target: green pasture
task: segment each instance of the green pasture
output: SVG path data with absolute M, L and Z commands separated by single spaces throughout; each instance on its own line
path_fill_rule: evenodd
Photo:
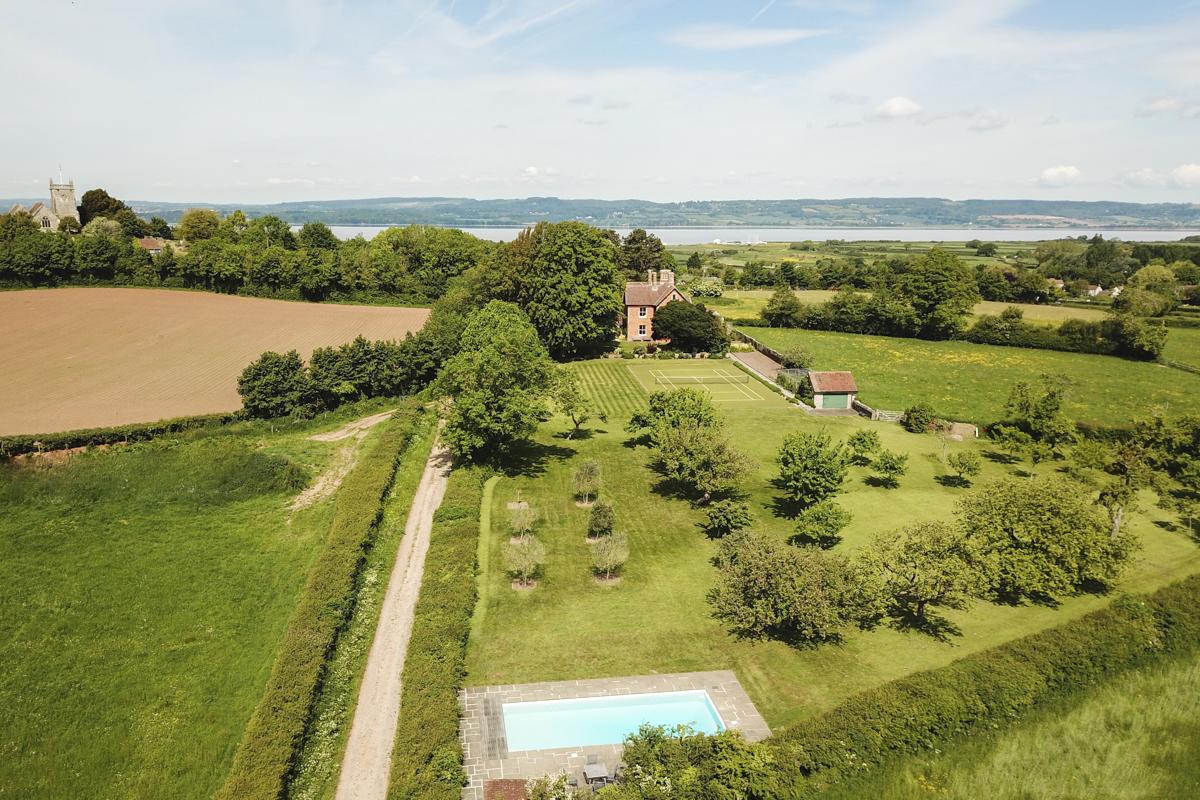
M 953 253 L 970 265 L 999 263 L 1018 261 L 1032 262 L 1038 242 L 994 242 L 997 246 L 997 255 L 992 257 L 980 257 L 963 242 L 946 242 L 852 241 L 856 231 L 846 230 L 846 240 L 787 243 L 778 242 L 743 244 L 725 242 L 669 246 L 668 250 L 682 268 L 693 252 L 716 259 L 724 265 L 741 266 L 751 262 L 773 265 L 789 261 L 805 264 L 811 264 L 823 259 L 838 258 L 862 258 L 867 261 L 896 256 L 916 256 L 936 247 Z
M 1010 388 L 1018 381 L 1037 382 L 1042 374 L 1066 374 L 1074 383 L 1067 405 L 1067 413 L 1075 419 L 1119 426 L 1158 407 L 1174 414 L 1200 412 L 1200 376 L 1154 363 L 1132 361 L 1108 356 L 983 345 L 954 341 L 932 341 L 803 330 L 746 327 L 741 330 L 775 349 L 800 348 L 814 355 L 816 369 L 853 371 L 863 402 L 882 409 L 901 410 L 919 401 L 930 402 L 937 413 L 949 418 L 987 424 L 1002 418 Z
M 972 611 L 947 614 L 962 632 L 946 641 L 888 627 L 851 634 L 843 644 L 798 650 L 775 641 L 755 642 L 733 638 L 711 617 L 705 596 L 715 580 L 711 559 L 717 546 L 698 528 L 704 513 L 670 492 L 650 465 L 650 453 L 624 432 L 627 411 L 568 439 L 568 423 L 558 418 L 544 425 L 520 461 L 521 471 L 498 479 L 490 507 L 490 529 L 481 545 L 480 604 L 468 649 L 468 684 L 483 685 L 713 669 L 733 669 L 771 725 L 781 726 L 828 708 L 859 691 L 1065 621 L 1106 604 L 1111 598 L 1089 594 L 1065 600 L 1061 607 L 978 605 Z M 989 455 L 987 441 L 944 442 L 937 436 L 908 434 L 898 425 L 845 417 L 816 418 L 775 396 L 754 406 L 720 404 L 733 444 L 753 457 L 758 467 L 743 484 L 760 530 L 785 539 L 795 527 L 774 485 L 777 450 L 787 432 L 825 430 L 838 439 L 867 426 L 879 433 L 885 447 L 909 455 L 909 470 L 895 490 L 875 485 L 866 469 L 853 467 L 839 502 L 854 515 L 837 550 L 852 551 L 878 533 L 919 519 L 948 518 L 965 490 L 945 480 L 944 454 L 969 448 Z M 1139 560 L 1131 566 L 1120 588 L 1132 591 L 1151 590 L 1200 569 L 1200 549 L 1149 497 L 1130 524 L 1144 544 Z M 586 458 L 600 462 L 605 480 L 601 495 L 615 503 L 618 529 L 629 535 L 631 555 L 619 584 L 603 586 L 592 579 L 585 529 L 588 510 L 575 505 L 572 472 Z M 509 538 L 507 503 L 526 500 L 540 516 L 534 531 L 546 546 L 547 561 L 538 586 L 531 591 L 513 591 L 502 567 L 501 545 Z M 608 361 L 580 363 L 576 369 L 601 366 L 589 391 L 625 409 L 644 401 L 644 387 L 632 387 L 620 371 L 630 362 Z M 1017 470 L 987 457 L 977 486 Z M 633 363 L 635 373 L 663 362 Z M 601 374 L 611 379 L 610 387 L 595 384 Z M 704 362 L 678 364 L 695 369 Z
M 1167 344 L 1162 356 L 1165 359 L 1180 362 L 1200 369 L 1200 328 L 1173 327 L 1169 329 Z
M 990 736 L 957 744 L 934 754 L 902 760 L 820 795 L 829 800 L 856 800 L 860 798 L 973 800 L 984 797 L 994 800 L 1022 800 L 1062 798 L 1094 798 L 1098 800 L 1151 800 L 1200 797 L 1200 656 L 1195 655 L 1124 674 Z
M 332 503 L 328 500 L 293 513 L 287 507 L 299 488 L 292 475 L 297 465 L 312 479 L 341 444 L 309 441 L 308 434 L 345 423 L 347 417 L 334 415 L 324 422 L 239 426 L 78 455 L 59 466 L 0 465 L 0 660 L 0 794 L 17 798 L 208 798 L 221 783 L 251 712 L 262 694 L 279 642 L 310 565 L 329 527 Z

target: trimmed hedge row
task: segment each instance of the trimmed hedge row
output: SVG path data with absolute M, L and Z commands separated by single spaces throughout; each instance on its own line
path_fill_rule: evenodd
M 442 505 L 435 514 L 424 572 L 402 676 L 403 690 L 387 796 L 393 800 L 459 800 L 463 779 L 458 731 L 459 719 L 458 691 L 463 683 L 465 652 L 476 595 L 476 567 L 483 474 L 475 470 L 458 469 L 452 473 Z
M 159 436 L 214 425 L 224 425 L 243 418 L 240 412 L 191 416 L 152 422 L 131 424 L 113 427 L 85 429 L 47 434 L 15 435 L 0 437 L 0 460 L 28 453 L 52 451 L 72 448 L 150 440 Z
M 936 670 L 921 672 L 858 695 L 830 711 L 789 728 L 768 740 L 779 766 L 779 795 L 787 797 L 804 797 L 850 773 L 874 767 L 891 755 L 925 751 L 941 742 L 1008 720 L 1047 700 L 1070 693 L 1164 652 L 1184 652 L 1200 644 L 1200 576 L 1194 576 L 1150 595 L 1120 599 L 1108 607 L 1067 623 L 967 657 Z
M 333 517 L 325 545 L 314 563 L 281 643 L 266 689 L 246 728 L 227 777 L 216 797 L 220 800 L 275 800 L 282 796 L 301 746 L 319 693 L 327 661 L 352 612 L 356 585 L 366 552 L 382 515 L 383 503 L 400 460 L 416 429 L 415 421 L 423 410 L 410 401 L 388 422 L 379 437 L 346 478 L 336 496 Z

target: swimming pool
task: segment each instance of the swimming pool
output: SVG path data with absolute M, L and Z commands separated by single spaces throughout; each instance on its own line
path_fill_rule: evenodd
M 687 725 L 698 731 L 711 734 L 725 730 L 725 725 L 705 690 L 669 692 L 506 703 L 501 705 L 508 751 L 534 750 L 620 743 L 643 724 L 670 726 Z

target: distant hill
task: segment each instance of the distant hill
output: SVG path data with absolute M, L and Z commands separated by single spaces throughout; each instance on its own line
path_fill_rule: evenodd
M 290 202 L 265 205 L 216 204 L 133 201 L 129 203 L 141 216 L 157 215 L 174 222 L 189 207 L 209 207 L 224 213 L 240 208 L 251 216 L 273 214 L 293 223 L 316 221 L 342 225 L 430 224 L 465 227 L 522 226 L 541 221 L 580 220 L 603 227 L 709 227 L 742 226 L 857 227 L 1005 227 L 1065 229 L 1076 228 L 1177 228 L 1200 227 L 1200 204 L 1167 203 L 1147 204 L 1100 201 L 976 200 L 955 201 L 937 198 L 876 198 L 708 201 L 664 203 L 636 200 L 563 199 L 552 197 L 489 200 L 437 197 L 390 197 L 347 200 Z

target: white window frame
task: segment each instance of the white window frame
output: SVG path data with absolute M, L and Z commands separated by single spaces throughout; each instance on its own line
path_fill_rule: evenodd
M 647 312 L 648 306 L 640 306 L 639 309 L 639 315 L 638 313 L 639 318 L 646 318 L 648 311 Z
M 643 336 L 647 335 L 647 328 L 645 324 L 638 325 L 638 335 Z

